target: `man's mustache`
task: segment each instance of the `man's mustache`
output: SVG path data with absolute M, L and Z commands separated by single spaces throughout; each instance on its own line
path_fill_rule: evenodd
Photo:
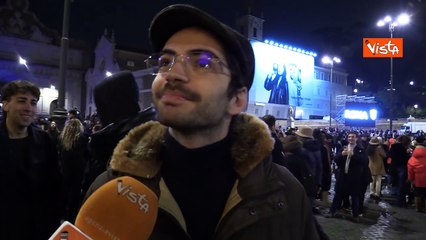
M 183 86 L 182 84 L 174 82 L 167 82 L 164 87 L 157 95 L 158 99 L 159 98 L 164 95 L 165 91 L 169 90 L 170 91 L 177 91 L 183 94 L 186 99 L 193 101 L 199 101 L 201 100 L 201 96 L 197 93 Z

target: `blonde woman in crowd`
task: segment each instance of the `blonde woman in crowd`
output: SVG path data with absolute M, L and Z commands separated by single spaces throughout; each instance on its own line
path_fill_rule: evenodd
M 74 221 L 81 203 L 81 197 L 82 181 L 87 160 L 89 158 L 88 149 L 88 139 L 84 134 L 84 129 L 83 125 L 79 119 L 74 118 L 69 120 L 68 124 L 64 128 L 60 135 L 59 142 L 59 158 L 61 170 L 64 178 L 65 194 L 65 200 L 66 206 L 64 219 L 72 222 Z

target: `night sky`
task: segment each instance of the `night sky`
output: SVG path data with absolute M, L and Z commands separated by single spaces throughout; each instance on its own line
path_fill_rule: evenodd
M 382 89 L 388 84 L 390 68 L 388 59 L 363 59 L 362 54 L 362 38 L 369 37 L 390 37 L 387 27 L 376 27 L 377 21 L 389 14 L 396 17 L 401 11 L 412 15 L 410 24 L 399 28 L 395 28 L 394 37 L 404 37 L 404 59 L 394 59 L 394 83 L 397 88 L 399 84 L 407 84 L 412 80 L 419 84 L 426 85 L 426 5 L 425 0 L 359 0 L 355 1 L 329 0 L 298 0 L 294 1 L 274 0 L 251 0 L 177 1 L 155 0 L 148 1 L 136 0 L 75 0 L 71 5 L 70 37 L 88 41 L 93 47 L 106 28 L 114 29 L 118 45 L 130 49 L 140 50 L 145 52 L 149 51 L 148 36 L 147 32 L 150 21 L 157 12 L 164 7 L 174 3 L 190 3 L 203 9 L 229 25 L 234 26 L 235 19 L 251 10 L 252 15 L 265 19 L 264 26 L 264 38 L 270 39 L 317 52 L 316 65 L 321 65 L 321 57 L 325 55 L 336 55 L 342 59 L 342 63 L 334 67 L 345 69 L 349 74 L 348 81 L 350 85 L 358 78 L 369 84 L 373 91 Z M 46 26 L 55 29 L 60 33 L 62 28 L 63 0 L 30 0 L 30 8 Z M 0 0 L 0 5 L 4 5 L 5 0 Z

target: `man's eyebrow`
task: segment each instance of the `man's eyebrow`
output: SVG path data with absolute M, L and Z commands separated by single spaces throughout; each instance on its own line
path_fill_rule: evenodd
M 169 49 L 164 49 L 158 53 L 163 54 L 173 54 L 173 55 L 177 53 L 173 50 Z

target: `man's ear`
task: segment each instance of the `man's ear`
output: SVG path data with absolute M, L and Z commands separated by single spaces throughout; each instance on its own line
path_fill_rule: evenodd
M 231 98 L 228 105 L 228 113 L 232 116 L 240 113 L 246 110 L 248 98 L 248 91 L 246 87 L 241 87 L 243 88 L 237 89 L 235 93 Z
M 3 111 L 7 112 L 8 110 L 8 103 L 10 102 L 6 101 L 2 101 L 3 107 L 2 106 Z

